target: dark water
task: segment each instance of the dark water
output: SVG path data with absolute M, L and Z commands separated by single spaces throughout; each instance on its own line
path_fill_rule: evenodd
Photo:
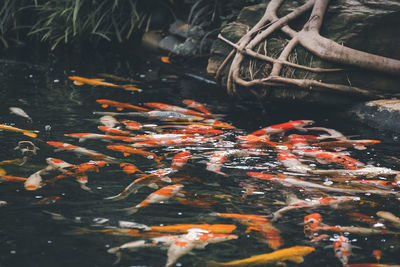
M 26 191 L 22 183 L 6 182 L 0 184 L 0 200 L 8 201 L 8 205 L 0 208 L 0 266 L 111 266 L 115 259 L 114 255 L 107 253 L 107 249 L 140 238 L 94 233 L 74 235 L 70 231 L 82 228 L 99 230 L 118 226 L 118 221 L 132 221 L 148 225 L 166 225 L 182 223 L 217 223 L 236 224 L 238 239 L 211 245 L 202 250 L 194 249 L 192 255 L 186 255 L 178 260 L 179 266 L 208 266 L 207 260 L 228 261 L 273 251 L 252 233 L 245 233 L 246 227 L 233 219 L 211 216 L 210 212 L 218 212 L 269 215 L 281 207 L 274 201 L 284 201 L 283 188 L 274 184 L 249 178 L 245 171 L 281 171 L 273 153 L 266 157 L 255 156 L 232 159 L 221 169 L 230 176 L 224 177 L 205 170 L 205 163 L 210 155 L 204 151 L 213 151 L 213 146 L 207 145 L 209 149 L 188 148 L 195 157 L 178 174 L 197 178 L 201 181 L 185 181 L 184 192 L 197 195 L 197 199 L 210 203 L 210 207 L 197 207 L 180 204 L 174 200 L 142 208 L 135 215 L 127 215 L 122 209 L 136 205 L 155 190 L 143 187 L 137 194 L 120 201 L 105 201 L 104 197 L 115 195 L 131 182 L 132 178 L 122 172 L 116 163 L 101 169 L 99 173 L 88 173 L 90 187 L 93 193 L 82 190 L 73 179 L 66 179 L 34 191 Z M 397 136 L 368 128 L 350 120 L 331 107 L 317 107 L 288 104 L 276 105 L 247 101 L 235 102 L 227 98 L 222 90 L 175 73 L 156 64 L 133 57 L 107 55 L 86 58 L 81 55 L 77 57 L 15 58 L 0 63 L 0 123 L 13 123 L 16 127 L 40 131 L 38 138 L 32 139 L 19 133 L 0 131 L 0 161 L 21 157 L 20 152 L 13 149 L 19 141 L 30 140 L 40 148 L 38 155 L 32 158 L 24 166 L 2 165 L 9 175 L 25 177 L 46 166 L 45 157 L 59 158 L 74 164 L 86 163 L 90 158 L 66 152 L 55 152 L 45 141 L 57 141 L 71 143 L 101 152 L 114 157 L 122 158 L 120 153 L 106 149 L 107 143 L 95 139 L 80 143 L 73 139 L 65 137 L 64 133 L 89 132 L 98 133 L 99 117 L 91 112 L 103 110 L 94 100 L 107 99 L 140 105 L 145 102 L 159 102 L 182 106 L 182 100 L 188 98 L 206 104 L 213 113 L 225 115 L 223 119 L 241 130 L 227 132 L 225 139 L 235 141 L 234 136 L 251 132 L 262 127 L 291 120 L 311 119 L 316 121 L 315 126 L 333 128 L 356 139 L 380 139 L 382 143 L 360 151 L 350 149 L 350 155 L 367 164 L 395 169 L 399 169 L 398 163 L 391 158 L 400 156 L 400 146 Z M 299 245 L 310 245 L 303 233 L 303 217 L 314 212 L 321 213 L 326 224 L 333 225 L 369 227 L 365 224 L 351 221 L 345 212 L 359 212 L 373 216 L 380 210 L 390 211 L 399 217 L 399 199 L 394 197 L 368 196 L 360 195 L 362 201 L 353 205 L 350 209 L 337 210 L 327 207 L 287 212 L 274 226 L 280 230 L 284 243 L 283 248 Z M 371 253 L 376 249 L 383 250 L 382 263 L 398 264 L 400 248 L 398 237 L 391 235 L 367 235 L 348 234 L 354 247 L 349 263 L 376 262 Z M 143 91 L 139 93 L 113 88 L 74 85 L 66 76 L 73 75 L 94 77 L 99 73 L 109 73 L 138 80 Z M 165 266 L 167 249 L 156 247 L 123 252 L 121 266 Z M 288 266 L 342 266 L 330 246 L 333 241 L 324 241 L 316 245 L 316 250 L 305 258 L 305 262 L 301 264 L 287 262 Z M 132 162 L 146 173 L 157 169 L 152 162 L 138 157 L 131 157 Z M 32 117 L 33 123 L 9 113 L 8 107 L 20 107 Z M 61 197 L 56 203 L 37 205 L 37 201 L 50 196 Z M 168 148 L 149 149 L 159 155 L 169 152 L 179 152 L 182 148 Z M 263 193 L 243 197 L 244 186 L 249 186 Z M 167 168 L 174 153 L 170 153 L 163 162 Z M 299 198 L 305 199 L 308 193 L 296 191 Z M 63 219 L 54 218 L 50 213 L 62 214 Z M 43 179 L 49 179 L 53 175 L 45 175 Z

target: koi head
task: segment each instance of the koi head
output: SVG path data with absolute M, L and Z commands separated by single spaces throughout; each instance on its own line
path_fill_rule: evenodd
M 63 149 L 71 149 L 78 148 L 78 147 L 67 143 L 59 142 L 48 141 L 47 144 Z

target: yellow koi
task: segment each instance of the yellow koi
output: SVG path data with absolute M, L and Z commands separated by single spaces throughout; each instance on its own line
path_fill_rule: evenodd
M 0 125 L 0 130 L 5 130 L 10 131 L 21 132 L 25 135 L 36 139 L 37 135 L 34 131 L 22 129 L 7 125 L 1 124 Z
M 218 262 L 212 261 L 210 262 L 217 265 L 226 266 L 235 266 L 239 265 L 246 266 L 269 264 L 281 262 L 288 260 L 297 263 L 301 263 L 305 260 L 303 257 L 309 254 L 315 250 L 315 248 L 307 246 L 295 246 L 293 247 L 287 248 L 279 250 L 269 253 L 251 256 L 251 257 L 243 259 L 227 262 Z

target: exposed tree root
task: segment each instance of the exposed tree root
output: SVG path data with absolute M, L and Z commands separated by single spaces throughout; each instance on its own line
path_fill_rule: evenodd
M 310 0 L 286 15 L 280 18 L 275 13 L 284 0 L 271 0 L 267 7 L 263 16 L 256 25 L 239 40 L 236 44 L 219 35 L 219 38 L 230 45 L 234 48 L 219 67 L 216 74 L 216 80 L 219 81 L 222 70 L 233 56 L 229 70 L 227 81 L 227 90 L 229 94 L 237 94 L 236 86 L 249 87 L 255 85 L 261 85 L 269 87 L 283 87 L 287 86 L 296 87 L 309 90 L 337 92 L 361 96 L 371 98 L 384 97 L 384 95 L 372 91 L 359 88 L 350 85 L 332 84 L 309 79 L 294 79 L 286 77 L 282 77 L 281 73 L 283 66 L 287 66 L 298 69 L 314 72 L 335 72 L 344 70 L 342 69 L 335 69 L 313 68 L 288 61 L 289 56 L 296 46 L 300 45 L 313 54 L 321 58 L 332 62 L 389 74 L 396 75 L 400 74 L 400 60 L 393 59 L 371 54 L 343 46 L 331 40 L 321 36 L 319 32 L 329 0 Z M 253 49 L 272 34 L 279 30 L 284 32 L 290 39 L 279 55 L 278 59 L 257 53 Z M 272 65 L 267 78 L 246 80 L 240 76 L 241 65 L 246 56 L 267 62 Z M 310 9 L 312 9 L 309 19 L 302 29 L 298 32 L 290 28 L 287 23 L 302 15 Z

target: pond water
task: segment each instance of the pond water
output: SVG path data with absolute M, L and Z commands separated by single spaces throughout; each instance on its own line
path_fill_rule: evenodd
M 398 264 L 400 247 L 398 236 L 391 234 L 378 234 L 368 235 L 344 232 L 323 232 L 329 235 L 328 240 L 313 243 L 303 234 L 303 217 L 313 213 L 320 213 L 325 224 L 332 226 L 352 226 L 400 231 L 387 221 L 373 225 L 357 221 L 346 213 L 353 212 L 365 214 L 377 220 L 376 211 L 389 211 L 399 217 L 399 197 L 393 194 L 381 195 L 364 193 L 348 194 L 324 191 L 307 191 L 248 176 L 246 172 L 258 172 L 290 176 L 327 186 L 369 190 L 378 189 L 371 187 L 357 187 L 344 181 L 356 178 L 301 174 L 288 171 L 276 158 L 277 152 L 270 148 L 256 150 L 268 154 L 231 157 L 221 167 L 226 176 L 206 170 L 207 163 L 213 153 L 238 148 L 239 141 L 235 137 L 249 134 L 263 127 L 293 120 L 315 120 L 313 126 L 332 128 L 354 139 L 379 139 L 381 143 L 368 147 L 364 150 L 347 149 L 348 155 L 366 164 L 398 170 L 400 146 L 397 136 L 369 128 L 347 118 L 339 111 L 328 107 L 288 104 L 276 104 L 229 100 L 223 91 L 210 84 L 194 80 L 186 75 L 172 71 L 170 66 L 143 60 L 135 56 L 122 56 L 106 54 L 101 56 L 28 57 L 22 53 L 0 62 L 0 98 L 2 102 L 0 109 L 0 123 L 24 129 L 39 131 L 37 138 L 31 138 L 18 132 L 0 131 L 0 161 L 21 158 L 21 151 L 14 149 L 20 141 L 32 141 L 40 150 L 23 165 L 2 162 L 1 168 L 10 176 L 26 177 L 47 166 L 46 157 L 58 158 L 75 165 L 91 161 L 90 157 L 77 155 L 68 151 L 57 151 L 45 142 L 51 141 L 64 142 L 100 152 L 116 159 L 96 172 L 87 172 L 88 182 L 91 192 L 82 189 L 72 176 L 34 191 L 25 190 L 23 182 L 0 182 L 0 200 L 8 203 L 0 208 L 0 266 L 112 266 L 116 259 L 115 255 L 107 252 L 110 248 L 144 238 L 130 236 L 123 231 L 117 232 L 121 220 L 153 226 L 180 224 L 229 224 L 237 226 L 233 233 L 238 239 L 208 245 L 203 249 L 195 249 L 177 260 L 176 266 L 211 266 L 211 260 L 225 262 L 249 257 L 253 255 L 272 252 L 265 240 L 257 235 L 258 231 L 246 231 L 248 223 L 232 218 L 215 216 L 214 212 L 225 213 L 262 215 L 269 219 L 274 212 L 285 206 L 286 195 L 294 194 L 301 199 L 346 195 L 356 196 L 360 199 L 334 209 L 330 206 L 296 209 L 283 213 L 281 218 L 272 224 L 280 233 L 283 242 L 281 249 L 296 246 L 315 246 L 315 251 L 304 257 L 304 263 L 286 262 L 288 266 L 342 266 L 332 247 L 333 239 L 343 233 L 354 246 L 348 263 L 377 263 L 372 253 L 375 249 L 382 251 L 381 263 Z M 123 142 L 106 142 L 102 140 L 89 140 L 82 142 L 64 135 L 70 133 L 91 133 L 104 134 L 96 128 L 101 124 L 95 111 L 120 112 L 110 107 L 104 109 L 97 103 L 96 99 L 107 99 L 142 106 L 148 102 L 158 102 L 184 107 L 182 100 L 191 99 L 204 104 L 214 114 L 218 114 L 221 120 L 234 125 L 236 129 L 222 129 L 221 142 L 215 141 L 193 145 L 143 148 L 162 157 L 162 166 L 157 166 L 153 160 L 134 155 L 123 157 L 122 153 L 107 149 L 106 146 Z M 121 171 L 119 163 L 126 162 L 132 163 L 147 174 L 170 166 L 172 157 L 182 150 L 191 152 L 192 157 L 184 167 L 174 174 L 169 175 L 173 184 L 182 183 L 184 195 L 140 208 L 137 213 L 129 214 L 124 209 L 137 205 L 156 189 L 141 187 L 138 192 L 118 201 L 103 199 L 119 193 L 139 175 L 129 175 Z M 168 246 L 140 247 L 132 251 L 123 250 L 121 259 L 117 266 L 164 266 L 167 260 Z M 120 88 L 87 85 L 77 86 L 67 76 L 100 77 L 99 73 L 107 73 L 135 80 L 141 92 L 126 91 Z M 310 159 L 303 164 L 320 169 L 344 168 L 339 164 L 322 164 Z M 10 107 L 20 107 L 32 118 L 33 122 L 9 112 Z M 172 123 L 142 118 L 128 118 L 144 123 L 167 125 Z M 58 175 L 57 170 L 41 175 L 45 181 Z M 150 128 L 145 131 L 131 131 L 136 135 L 155 133 Z M 128 83 L 116 80 L 105 79 L 116 84 Z M 305 134 L 301 131 L 291 130 L 286 135 L 296 133 Z M 282 142 L 282 138 L 273 136 L 273 141 Z M 169 183 L 159 181 L 159 188 Z M 324 134 L 315 131 L 310 134 Z

